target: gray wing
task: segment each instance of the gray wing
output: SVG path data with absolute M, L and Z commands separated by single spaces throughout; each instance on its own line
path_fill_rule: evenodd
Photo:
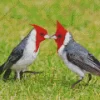
M 12 51 L 6 62 L 4 63 L 3 70 L 10 68 L 11 68 L 11 66 L 17 62 L 23 55 L 23 51 L 24 51 L 26 45 L 27 39 L 29 35 L 23 39 Z
M 94 56 L 89 53 L 85 53 L 85 55 L 83 52 L 79 51 L 73 51 L 75 50 L 71 51 L 70 51 L 66 54 L 67 56 L 68 61 L 69 61 L 82 69 L 87 71 L 88 72 L 92 73 L 96 75 L 100 75 L 100 63 Z

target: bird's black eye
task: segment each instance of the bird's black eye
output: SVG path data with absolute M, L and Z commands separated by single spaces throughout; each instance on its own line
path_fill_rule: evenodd
M 56 37 L 61 38 L 62 36 L 60 34 Z
M 41 36 L 44 36 L 44 33 L 40 33 Z

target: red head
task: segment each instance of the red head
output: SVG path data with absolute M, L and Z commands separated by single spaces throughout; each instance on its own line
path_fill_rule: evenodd
M 59 49 L 63 43 L 65 39 L 65 37 L 68 31 L 57 21 L 57 28 L 56 32 L 52 37 L 54 40 L 55 38 L 55 42 L 57 43 L 57 48 Z
M 35 27 L 34 28 L 36 31 L 36 48 L 35 52 L 38 50 L 39 46 L 39 44 L 47 38 L 49 38 L 49 35 L 47 34 L 47 30 L 37 25 L 33 24 L 31 25 Z

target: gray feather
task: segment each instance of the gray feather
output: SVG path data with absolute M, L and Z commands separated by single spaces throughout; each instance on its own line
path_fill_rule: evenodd
M 3 70 L 10 68 L 11 68 L 11 66 L 17 62 L 23 55 L 23 52 L 27 43 L 27 39 L 28 39 L 30 32 L 17 46 L 13 49 L 10 55 L 5 63 L 4 62 Z
M 68 45 L 65 46 L 64 52 L 66 52 L 66 56 L 68 60 L 69 61 L 74 64 L 81 68 L 82 69 L 88 71 L 86 72 L 90 72 L 97 75 L 100 75 L 100 62 L 91 54 L 83 47 L 79 44 L 77 43 L 73 40 L 71 40 Z

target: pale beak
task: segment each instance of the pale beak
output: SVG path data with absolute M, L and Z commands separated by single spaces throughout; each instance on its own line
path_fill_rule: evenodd
M 44 37 L 45 39 L 49 39 L 51 37 L 49 35 L 45 35 Z
M 54 35 L 50 36 L 51 39 L 56 39 L 58 38 Z

